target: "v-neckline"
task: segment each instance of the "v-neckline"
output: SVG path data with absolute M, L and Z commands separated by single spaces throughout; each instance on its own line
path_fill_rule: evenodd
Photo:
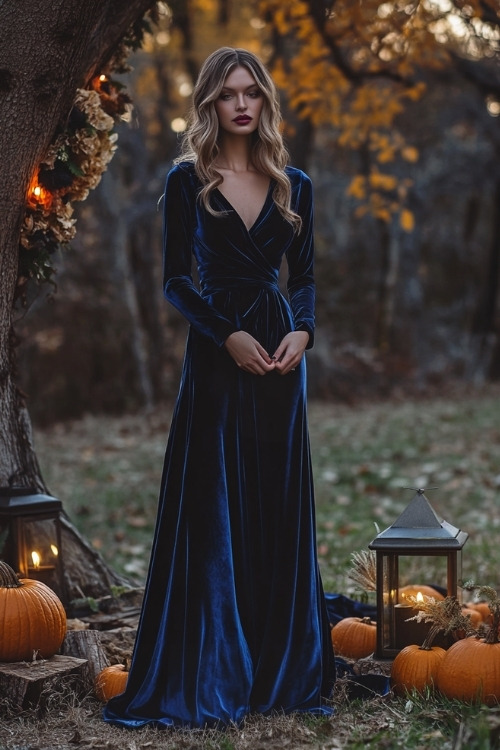
M 218 188 L 214 188 L 218 194 L 234 213 L 249 235 L 259 222 L 262 215 L 267 206 L 268 201 L 272 191 L 271 190 L 274 180 L 270 179 L 265 198 L 261 208 L 254 221 L 251 226 L 247 226 L 247 225 L 239 213 L 234 207 L 226 196 Z

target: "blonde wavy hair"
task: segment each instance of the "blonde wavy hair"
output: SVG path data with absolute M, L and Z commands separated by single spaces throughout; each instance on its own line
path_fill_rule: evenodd
M 251 160 L 254 168 L 274 181 L 273 199 L 282 216 L 299 232 L 301 227 L 301 217 L 291 209 L 291 183 L 284 170 L 288 162 L 288 153 L 284 145 L 280 130 L 282 120 L 276 87 L 271 77 L 257 56 L 247 50 L 239 48 L 223 47 L 212 53 L 205 61 L 200 71 L 193 93 L 192 105 L 188 120 L 188 127 L 183 138 L 180 156 L 176 159 L 176 163 L 187 160 L 194 162 L 196 173 L 203 186 L 199 194 L 199 199 L 210 214 L 218 216 L 225 214 L 214 210 L 210 204 L 210 194 L 224 180 L 213 164 L 219 153 L 219 123 L 214 104 L 219 96 L 229 73 L 236 67 L 245 67 L 253 77 L 263 96 L 263 105 L 257 130 L 252 134 Z

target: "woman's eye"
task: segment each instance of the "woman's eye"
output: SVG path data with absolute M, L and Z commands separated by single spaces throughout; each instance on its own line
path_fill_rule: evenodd
M 248 96 L 249 95 L 252 98 L 259 98 L 260 96 L 260 90 L 256 90 L 249 92 Z
M 224 101 L 227 101 L 231 99 L 231 95 L 227 93 L 226 94 L 222 94 L 220 95 L 220 99 Z

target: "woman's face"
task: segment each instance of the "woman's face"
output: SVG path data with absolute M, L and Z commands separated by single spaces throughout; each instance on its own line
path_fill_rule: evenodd
M 248 135 L 257 130 L 264 101 L 262 93 L 251 73 L 244 67 L 238 66 L 229 73 L 219 96 L 215 102 L 215 108 L 220 127 L 225 133 Z

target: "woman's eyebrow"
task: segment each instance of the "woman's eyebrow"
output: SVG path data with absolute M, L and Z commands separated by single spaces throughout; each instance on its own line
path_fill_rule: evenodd
M 228 91 L 233 92 L 236 90 L 230 87 L 224 86 L 223 86 L 221 90 L 222 91 Z M 250 85 L 245 89 L 246 91 L 253 88 L 258 88 L 258 86 L 256 83 Z

